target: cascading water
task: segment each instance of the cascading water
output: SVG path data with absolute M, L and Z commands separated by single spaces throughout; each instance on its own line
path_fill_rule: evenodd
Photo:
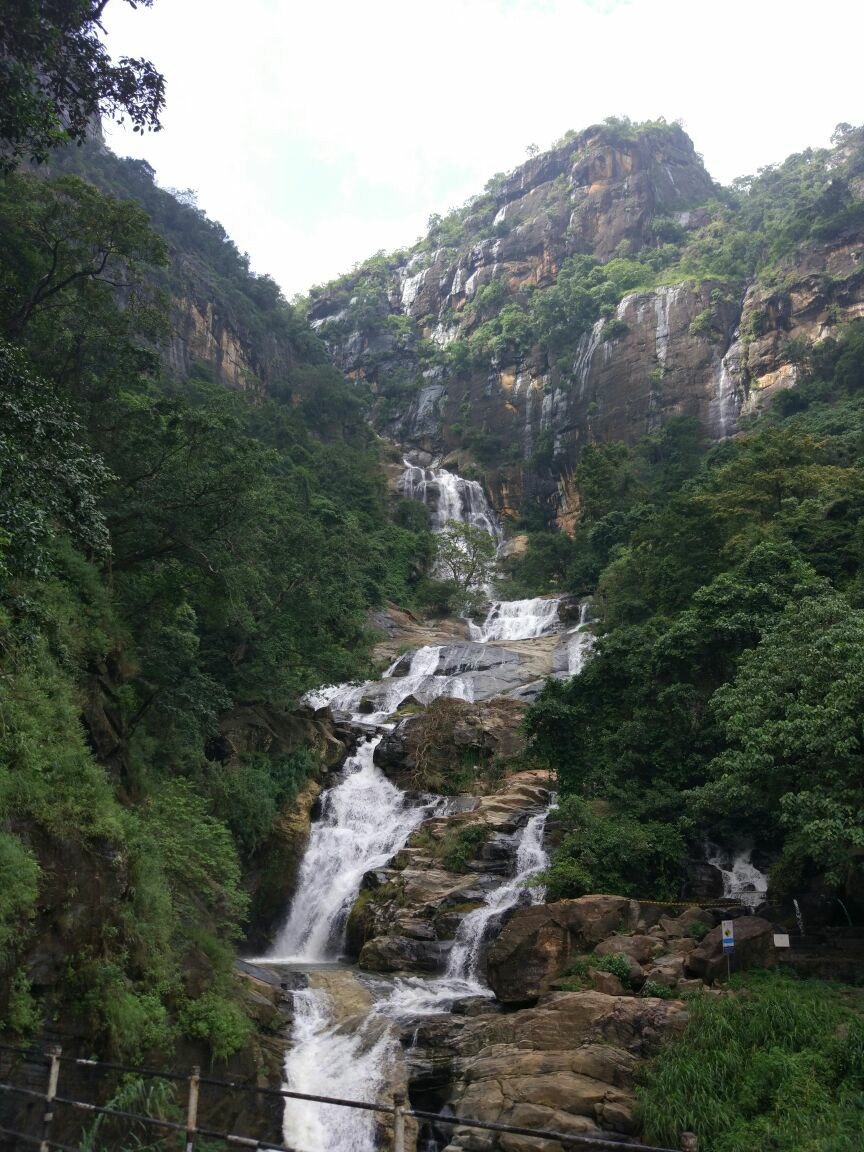
M 560 599 L 537 598 L 524 600 L 493 602 L 482 625 L 469 622 L 469 631 L 472 640 L 485 643 L 492 641 L 515 641 L 535 638 L 558 631 L 560 627 L 559 612 Z
M 398 978 L 363 1017 L 336 1024 L 337 1012 L 325 989 L 315 986 L 294 994 L 294 1032 L 285 1065 L 286 1086 L 310 1094 L 331 1094 L 335 1082 L 342 1096 L 371 1102 L 385 1092 L 397 1047 L 393 1021 L 447 1012 L 456 1000 L 473 995 L 492 996 L 481 977 L 483 946 L 494 923 L 520 902 L 542 902 L 544 890 L 525 886 L 549 863 L 542 843 L 548 811 L 533 815 L 515 839 L 514 874 L 487 895 L 483 904 L 463 918 L 457 931 L 444 975 L 437 979 Z M 366 873 L 385 865 L 407 841 L 411 833 L 440 806 L 439 800 L 409 807 L 405 796 L 375 767 L 373 757 L 380 735 L 361 744 L 345 764 L 340 782 L 322 795 L 322 814 L 313 826 L 288 919 L 274 945 L 268 961 L 314 964 L 337 959 L 342 950 L 345 925 Z M 409 696 L 425 704 L 442 695 L 472 700 L 471 669 L 477 654 L 432 646 L 415 650 L 408 663 L 400 656 L 379 681 L 326 687 L 305 696 L 306 703 L 348 715 L 356 725 L 382 727 Z M 480 528 L 499 541 L 500 529 L 480 484 L 439 468 L 424 468 L 406 463 L 400 486 L 406 497 L 424 502 L 431 508 L 433 529 L 440 532 L 452 519 Z M 297 1152 L 374 1152 L 375 1122 L 367 1115 L 305 1101 L 286 1100 L 284 1130 L 286 1145 Z M 479 642 L 525 640 L 561 631 L 558 599 L 540 599 L 494 603 L 482 626 L 471 625 L 472 639 Z M 587 655 L 589 640 L 577 641 Z M 449 664 L 452 675 L 438 672 Z
M 313 826 L 287 922 L 279 934 L 268 958 L 269 962 L 320 962 L 339 958 L 347 916 L 357 896 L 365 873 L 382 866 L 404 845 L 413 830 L 430 814 L 434 805 L 408 806 L 404 796 L 372 762 L 381 736 L 363 742 L 344 765 L 342 782 L 322 794 L 322 816 Z
M 752 846 L 746 846 L 734 851 L 709 843 L 706 847 L 706 861 L 721 872 L 724 887 L 723 898 L 737 901 L 754 908 L 765 901 L 768 888 L 768 877 L 751 862 Z
M 292 1046 L 286 1056 L 284 1069 L 286 1086 L 291 1090 L 312 1095 L 336 1095 L 357 1101 L 374 1102 L 385 1087 L 387 1072 L 395 1042 L 390 1031 L 381 1029 L 376 1037 L 367 1036 L 367 1027 L 347 1032 L 333 1025 L 329 997 L 321 988 L 294 992 L 294 1025 Z M 286 1147 L 297 1152 L 375 1152 L 375 1113 L 286 1097 L 283 1118 L 283 1133 Z
M 483 945 L 492 923 L 523 900 L 541 903 L 546 891 L 541 887 L 527 887 L 528 882 L 548 865 L 548 859 L 543 844 L 546 823 L 550 808 L 530 818 L 520 834 L 516 851 L 514 875 L 487 895 L 483 905 L 466 915 L 459 925 L 448 960 L 446 974 L 436 979 L 401 978 L 396 980 L 391 995 L 378 1006 L 379 1013 L 399 1019 L 444 1013 L 448 1011 L 455 1000 L 473 995 L 492 996 L 480 975 Z
M 433 531 L 441 531 L 451 519 L 485 530 L 497 540 L 501 534 L 497 520 L 489 505 L 480 482 L 465 479 L 442 468 L 426 468 L 406 462 L 399 486 L 406 498 L 419 501 L 430 507 Z
M 580 607 L 580 615 L 579 624 L 568 633 L 567 642 L 567 673 L 569 677 L 579 675 L 583 670 L 585 663 L 596 640 L 594 633 L 590 629 L 590 625 L 595 622 L 590 616 L 590 601 L 584 601 Z
M 411 695 L 425 705 L 441 695 L 459 699 L 471 699 L 470 683 L 458 675 L 436 675 L 441 656 L 442 646 L 424 646 L 413 653 L 408 670 L 404 675 L 393 675 L 403 661 L 401 656 L 394 661 L 380 680 L 329 686 L 307 693 L 303 701 L 316 709 L 329 706 L 333 712 L 348 714 L 355 723 L 380 727 Z

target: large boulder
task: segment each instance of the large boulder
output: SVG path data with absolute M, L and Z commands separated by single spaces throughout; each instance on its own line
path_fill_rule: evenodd
M 468 1019 L 458 1033 L 447 1036 L 457 1055 L 452 1067 L 454 1082 L 451 1103 L 456 1114 L 484 1121 L 552 1130 L 573 1135 L 636 1135 L 638 1123 L 633 1084 L 637 1060 L 654 1052 L 664 1037 L 683 1028 L 687 1018 L 685 1006 L 678 1001 L 616 996 L 592 991 L 549 995 L 536 1008 Z M 509 1135 L 501 1136 L 466 1128 L 455 1128 L 452 1147 L 480 1152 L 536 1152 L 536 1140 Z M 420 1029 L 420 1043 L 427 1039 Z
M 767 920 L 754 916 L 741 916 L 734 920 L 734 937 L 735 947 L 730 959 L 733 972 L 752 968 L 763 968 L 774 967 L 777 962 L 773 941 L 774 926 Z M 722 927 L 718 926 L 706 935 L 699 946 L 685 957 L 685 967 L 688 974 L 710 981 L 724 978 L 727 972 L 727 959 L 722 946 Z
M 624 897 L 605 895 L 592 895 L 575 899 L 517 909 L 501 931 L 487 955 L 487 979 L 497 998 L 503 1003 L 524 1003 L 537 998 L 564 971 L 571 957 L 591 950 L 618 930 L 635 927 L 639 918 L 639 904 Z

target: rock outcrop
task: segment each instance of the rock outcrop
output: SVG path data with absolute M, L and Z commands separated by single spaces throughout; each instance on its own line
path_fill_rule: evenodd
M 469 467 L 481 470 L 499 515 L 515 520 L 526 501 L 540 501 L 550 521 L 571 530 L 580 510 L 572 473 L 586 444 L 619 440 L 631 443 L 681 414 L 696 417 L 709 437 L 720 439 L 736 432 L 741 415 L 754 412 L 799 380 L 808 349 L 864 312 L 864 239 L 855 213 L 830 242 L 812 234 L 768 270 L 731 263 L 722 280 L 697 253 L 714 251 L 719 193 L 686 134 L 676 125 L 623 126 L 615 123 L 591 127 L 493 181 L 464 209 L 439 222 L 412 250 L 373 260 L 311 297 L 309 319 L 348 378 L 365 381 L 375 397 L 374 419 L 379 431 L 426 463 L 434 456 L 464 475 Z M 580 257 L 612 269 L 634 259 L 650 270 L 646 278 L 615 288 L 592 324 L 584 322 L 569 341 L 565 328 L 578 320 L 550 309 L 564 329 L 555 337 L 526 321 L 533 299 L 558 283 Z M 815 160 L 828 174 L 844 164 L 861 144 L 846 142 Z M 849 194 L 861 201 L 862 182 L 853 163 Z M 676 257 L 692 242 L 696 262 L 676 264 Z
M 426 821 L 411 837 L 389 866 L 368 875 L 348 920 L 347 945 L 349 954 L 358 958 L 361 969 L 388 972 L 412 970 L 437 973 L 444 969 L 455 931 L 466 912 L 482 903 L 487 893 L 499 885 L 513 863 L 514 833 L 548 804 L 551 793 L 547 775 L 537 770 L 511 774 L 498 789 L 480 797 L 455 797 L 444 815 Z
M 637 1134 L 638 1124 L 633 1088 L 636 1063 L 656 1050 L 661 1040 L 684 1028 L 687 1017 L 685 1006 L 679 1001 L 614 996 L 590 991 L 552 994 L 534 1008 L 513 1013 L 468 1018 L 451 1041 L 455 1055 L 451 1070 L 453 1085 L 451 1099 L 454 1113 L 485 1121 L 558 1131 L 570 1135 Z M 449 1150 L 528 1152 L 536 1147 L 534 1140 L 455 1127 Z M 421 1050 L 426 1037 L 421 1027 L 417 1038 Z M 560 1147 L 550 1143 L 550 1152 Z

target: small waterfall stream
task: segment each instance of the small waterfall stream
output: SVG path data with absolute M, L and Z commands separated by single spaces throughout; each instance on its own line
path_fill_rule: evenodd
M 558 631 L 560 627 L 559 614 L 560 598 L 537 598 L 532 599 L 492 602 L 482 626 L 469 621 L 469 632 L 472 640 L 485 643 L 493 641 L 515 641 L 535 638 Z
M 723 881 L 723 898 L 735 900 L 753 909 L 765 901 L 768 889 L 768 877 L 753 864 L 751 859 L 752 845 L 745 845 L 736 850 L 726 849 L 710 842 L 706 847 L 706 862 L 717 868 L 721 873 Z
M 528 882 L 548 865 L 548 857 L 542 842 L 551 805 L 547 810 L 532 816 L 518 835 L 514 875 L 488 894 L 483 905 L 466 915 L 459 925 L 448 960 L 446 972 L 442 977 L 430 979 L 398 978 L 390 996 L 379 1005 L 379 1012 L 398 1019 L 440 1014 L 449 1011 L 456 1000 L 469 996 L 492 996 L 480 973 L 483 948 L 491 924 L 522 901 L 540 904 L 544 897 L 544 888 L 527 886 Z

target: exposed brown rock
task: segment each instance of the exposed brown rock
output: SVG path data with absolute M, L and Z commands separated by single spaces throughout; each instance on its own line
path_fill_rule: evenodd
M 517 909 L 501 931 L 487 955 L 487 979 L 497 998 L 504 1003 L 522 1003 L 538 997 L 565 968 L 571 957 L 590 950 L 620 928 L 634 927 L 639 915 L 639 904 L 624 897 L 600 895 Z
M 773 941 L 773 925 L 768 921 L 756 916 L 745 916 L 734 919 L 734 936 L 735 946 L 731 961 L 733 971 L 741 971 L 750 968 L 767 968 L 775 966 L 777 962 Z M 727 960 L 722 948 L 722 928 L 718 926 L 708 933 L 699 946 L 685 958 L 686 974 L 712 981 L 724 978 L 727 971 Z
M 457 1053 L 453 1099 L 456 1114 L 484 1120 L 556 1130 L 570 1134 L 634 1133 L 638 1130 L 632 1080 L 637 1059 L 653 1052 L 662 1038 L 683 1028 L 687 1012 L 680 1002 L 604 995 L 598 992 L 558 993 L 547 997 L 535 1008 L 506 1014 L 471 1018 L 451 1041 Z M 536 1142 L 515 1136 L 499 1137 L 465 1128 L 455 1130 L 453 1148 L 526 1152 L 536 1149 Z

